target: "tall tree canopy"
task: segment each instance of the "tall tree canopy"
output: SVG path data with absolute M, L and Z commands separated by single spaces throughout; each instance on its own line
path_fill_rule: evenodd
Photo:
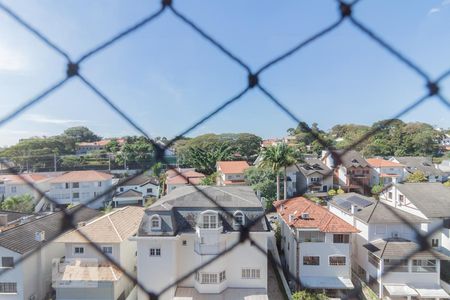
M 97 135 L 88 128 L 83 126 L 76 126 L 78 127 L 73 127 L 66 129 L 62 134 L 73 139 L 76 143 L 83 142 L 91 142 L 98 141 L 102 138 L 101 137 Z
M 221 160 L 230 160 L 237 159 L 251 161 L 255 159 L 259 152 L 262 139 L 255 135 L 249 133 L 227 134 L 205 134 L 194 138 L 178 140 L 175 145 L 175 149 L 180 165 L 194 167 L 199 171 L 208 174 L 214 173 L 216 161 Z

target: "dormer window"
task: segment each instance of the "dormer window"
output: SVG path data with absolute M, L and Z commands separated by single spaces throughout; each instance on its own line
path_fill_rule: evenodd
M 243 226 L 245 224 L 245 220 L 244 215 L 241 211 L 236 211 L 234 214 L 234 222 L 233 222 L 235 226 Z
M 152 215 L 150 219 L 151 226 L 151 230 L 160 230 L 161 228 L 161 219 L 159 215 Z
M 200 217 L 200 225 L 199 227 L 206 229 L 215 229 L 219 227 L 218 222 L 218 213 L 213 211 L 205 211 L 207 212 L 203 212 Z

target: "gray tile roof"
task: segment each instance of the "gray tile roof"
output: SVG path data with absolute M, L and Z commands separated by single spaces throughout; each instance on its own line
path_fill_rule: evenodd
M 355 193 L 348 193 L 340 195 L 334 196 L 330 203 L 344 211 L 351 212 L 351 205 L 355 205 L 356 209 L 354 215 L 355 217 L 368 224 L 397 223 L 406 223 L 404 222 L 415 224 L 424 223 L 428 223 L 429 221 L 394 207 L 388 205 L 377 200 L 372 197 L 368 197 Z
M 28 216 L 32 214 L 19 212 L 4 210 L 0 210 L 0 215 L 6 215 L 7 217 L 7 221 L 8 223 L 19 219 L 22 217 Z
M 369 163 L 368 163 L 358 151 L 354 150 L 350 150 L 346 152 L 343 150 L 333 150 L 333 157 L 335 161 L 336 166 L 340 164 L 347 168 L 352 167 L 370 167 Z
M 399 259 L 406 258 L 410 256 L 413 259 L 434 259 L 434 258 L 447 260 L 449 257 L 433 249 L 424 250 L 420 251 L 420 244 L 412 241 L 400 238 L 391 238 L 387 239 L 379 239 L 365 245 L 363 246 L 378 258 L 395 259 Z
M 192 186 L 179 187 L 157 201 L 147 209 L 140 226 L 139 233 L 140 236 L 156 235 L 175 235 L 182 232 L 195 232 L 196 224 L 200 214 L 206 210 L 218 211 L 223 225 L 224 231 L 234 231 L 239 229 L 233 227 L 233 221 L 232 217 L 223 212 L 226 211 L 232 214 L 239 210 L 243 212 L 246 223 L 261 217 L 264 213 L 261 203 L 251 188 L 247 186 L 227 186 L 223 187 L 211 186 L 197 186 L 201 191 L 213 199 L 222 209 L 218 207 L 208 198 Z M 150 231 L 150 217 L 155 214 L 160 215 L 162 222 L 160 231 Z M 263 217 L 251 227 L 251 231 L 268 231 L 265 217 Z
M 127 178 L 121 179 L 118 184 L 118 186 L 139 186 L 144 185 L 148 183 L 151 183 L 155 185 L 159 185 L 159 181 L 156 177 L 152 176 L 144 175 L 146 174 L 141 174 L 129 180 L 128 182 L 123 182 L 127 180 Z
M 307 160 L 306 158 L 304 163 L 297 164 L 298 169 L 303 175 L 308 176 L 314 173 L 318 173 L 324 175 L 328 175 L 332 176 L 332 170 L 327 166 L 319 159 L 315 158 L 308 158 Z
M 440 183 L 430 183 L 426 182 L 424 183 L 404 183 L 395 185 L 399 190 L 412 203 L 428 218 L 450 218 L 450 188 Z
M 133 189 L 131 189 L 124 192 L 119 193 L 114 196 L 114 198 L 123 198 L 138 197 L 142 198 L 142 193 Z
M 396 159 L 396 160 L 400 163 L 406 166 L 406 170 L 410 173 L 414 173 L 414 172 L 419 170 L 423 172 L 426 176 L 443 176 L 444 174 L 445 173 L 435 167 L 432 161 L 432 157 L 398 157 L 396 156 L 392 158 Z
M 0 246 L 21 254 L 23 254 L 33 250 L 46 243 L 46 241 L 51 241 L 61 234 L 71 229 L 63 212 L 59 211 L 33 220 L 29 222 L 5 231 L 0 234 Z M 82 206 L 76 206 L 66 211 L 69 213 L 73 212 L 73 223 L 78 224 L 76 223 L 89 220 L 99 215 L 101 213 L 96 210 Z M 35 240 L 35 233 L 45 231 L 45 241 L 41 242 Z

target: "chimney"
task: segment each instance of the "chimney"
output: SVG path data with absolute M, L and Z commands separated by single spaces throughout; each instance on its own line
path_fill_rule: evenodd
M 39 242 L 45 241 L 45 231 L 37 231 L 39 232 L 35 232 L 35 240 Z
M 354 215 L 356 211 L 356 205 L 352 204 L 351 205 L 351 214 Z
M 2 226 L 7 225 L 8 221 L 8 215 L 6 214 L 0 214 L 0 226 Z
M 293 214 L 289 214 L 289 222 L 293 222 L 295 218 L 295 215 Z
M 280 206 L 280 211 L 283 212 L 284 211 L 284 207 L 282 203 Z

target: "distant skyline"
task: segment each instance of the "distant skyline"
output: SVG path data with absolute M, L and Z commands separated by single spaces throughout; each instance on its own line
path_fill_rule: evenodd
M 162 136 L 172 138 L 243 89 L 248 76 L 245 71 L 180 21 L 169 11 L 165 11 L 160 17 L 81 64 L 81 72 L 153 137 Z M 376 121 L 390 118 L 426 93 L 422 79 L 346 21 L 339 28 L 263 73 L 260 78 L 261 83 L 296 115 L 309 124 L 316 122 L 324 131 L 337 124 L 351 123 L 369 125 Z M 339 16 L 335 1 L 285 1 L 282 5 L 275 1 L 175 1 L 174 6 L 255 70 L 313 34 L 333 23 Z M 0 0 L 62 48 L 75 60 L 87 51 L 158 9 L 161 1 L 108 1 Z M 433 78 L 440 75 L 450 67 L 450 0 L 423 1 L 419 0 L 362 0 L 354 9 L 355 17 L 420 66 Z M 86 126 L 101 136 L 108 137 L 138 134 L 77 79 L 73 79 L 53 94 L 0 129 L 0 146 L 14 144 L 21 138 L 58 134 L 71 126 Z M 65 75 L 65 60 L 0 10 L 0 119 Z M 207 133 L 250 132 L 266 138 L 284 136 L 288 128 L 297 126 L 293 121 L 256 90 L 252 90 L 241 99 L 192 132 L 191 136 Z M 404 122 L 419 121 L 445 128 L 450 128 L 450 110 L 433 97 L 403 117 Z M 450 99 L 450 77 L 439 85 L 446 97 Z

